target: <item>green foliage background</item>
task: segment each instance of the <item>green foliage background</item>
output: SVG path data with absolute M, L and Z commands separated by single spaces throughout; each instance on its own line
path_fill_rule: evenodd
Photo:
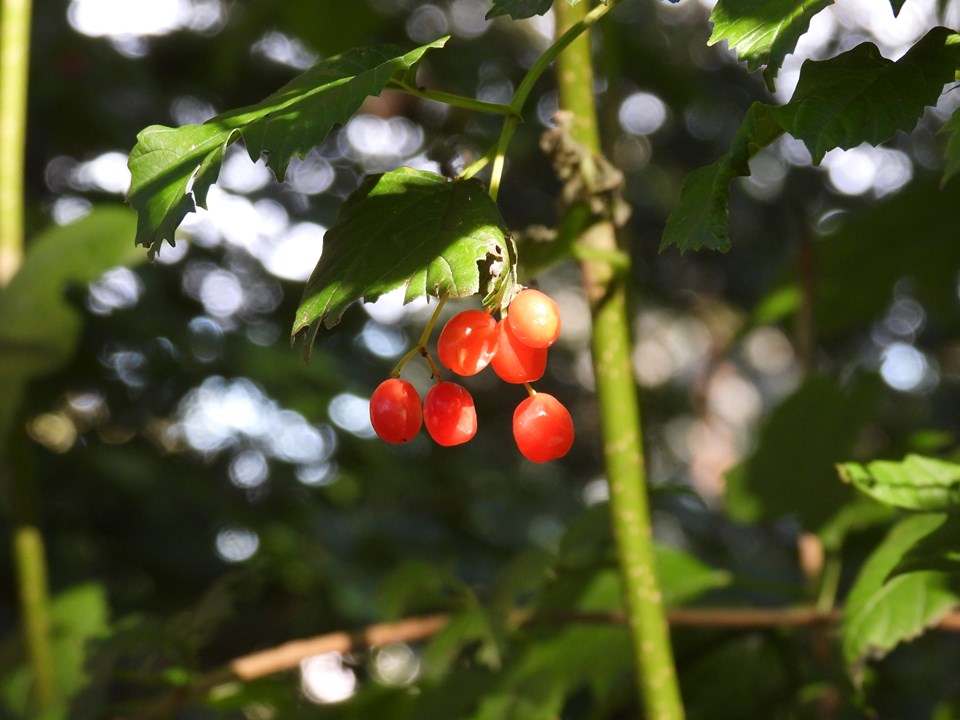
M 600 449 L 576 267 L 563 261 L 537 277 L 572 313 L 542 385 L 572 409 L 579 435 L 570 456 L 544 467 L 525 463 L 514 450 L 508 420 L 524 392 L 481 375 L 467 383 L 477 400 L 481 431 L 467 447 L 439 450 L 423 436 L 403 448 L 378 443 L 337 410 L 366 399 L 403 351 L 378 355 L 372 337 L 404 349 L 417 341 L 424 313 L 382 323 L 340 297 L 341 325 L 320 331 L 308 367 L 286 341 L 290 324 L 308 325 L 322 313 L 297 316 L 305 283 L 272 274 L 250 243 L 189 222 L 179 232 L 182 256 L 165 246 L 151 265 L 133 239 L 156 249 L 186 208 L 183 189 L 139 230 L 119 194 L 85 181 L 77 165 L 109 151 L 129 153 L 143 128 L 256 105 L 299 72 L 265 56 L 266 39 L 287 38 L 325 59 L 357 46 L 376 45 L 400 68 L 424 55 L 418 81 L 449 92 L 505 103 L 546 41 L 530 25 L 500 17 L 481 34 L 452 19 L 486 3 L 461 0 L 430 5 L 386 0 L 331 3 L 251 1 L 223 7 L 223 25 L 128 41 L 83 35 L 70 26 L 62 4 L 37 1 L 32 41 L 27 180 L 28 260 L 0 298 L 0 427 L 10 429 L 10 470 L 37 480 L 52 586 L 59 706 L 50 718 L 144 717 L 204 674 L 243 654 L 298 638 L 441 610 L 455 618 L 442 633 L 413 646 L 420 675 L 392 684 L 372 651 L 345 659 L 360 684 L 349 703 L 316 704 L 301 690 L 296 672 L 216 688 L 166 713 L 182 718 L 636 718 L 627 634 L 618 624 L 549 623 L 556 615 L 617 612 L 619 589 L 602 492 Z M 756 608 L 848 602 L 837 644 L 810 629 L 678 628 L 673 639 L 689 718 L 950 718 L 960 716 L 957 636 L 925 629 L 958 604 L 955 519 L 960 395 L 956 116 L 945 125 L 950 99 L 930 111 L 957 70 L 955 31 L 934 27 L 895 63 L 848 33 L 836 36 L 821 61 L 804 67 L 794 99 L 772 95 L 794 43 L 826 2 L 725 2 L 710 12 L 690 0 L 675 5 L 626 0 L 598 27 L 599 96 L 609 157 L 624 170 L 639 357 L 663 591 L 669 606 Z M 349 98 L 370 123 L 402 118 L 423 139 L 405 156 L 361 153 L 333 115 L 269 160 L 273 168 L 314 143 L 335 180 L 320 194 L 273 182 L 225 188 L 238 207 L 330 228 L 362 177 L 415 161 L 458 170 L 496 141 L 503 118 L 387 92 L 376 99 Z M 523 257 L 542 251 L 542 227 L 557 225 L 560 185 L 538 144 L 556 97 L 551 77 L 539 80 L 513 142 L 498 204 Z M 843 194 L 810 159 L 864 140 L 887 143 L 910 168 L 910 181 L 892 193 Z M 14 586 L 3 581 L 0 601 L 0 717 L 32 718 Z M 641 90 L 664 103 L 665 124 L 650 134 L 629 132 L 617 118 L 622 101 Z M 177 432 L 201 398 L 216 399 L 221 416 L 204 449 Z M 95 295 L 87 284 L 118 263 L 134 267 L 134 301 Z M 899 390 L 879 372 L 895 350 L 927 366 L 921 383 Z M 822 583 L 804 574 L 797 547 L 806 533 L 818 534 L 828 554 Z M 260 417 L 283 420 L 291 444 L 242 422 L 229 398 L 252 403 Z M 702 472 L 703 448 L 719 436 L 736 452 L 730 473 Z M 236 133 L 220 127 L 203 182 L 214 178 Z M 258 540 L 251 558 L 232 563 L 216 540 Z M 920 513 L 906 518 L 844 485 L 834 465 L 883 502 Z M 908 452 L 943 458 L 922 488 Z M 542 12 L 544 2 L 495 2 L 497 15 Z M 242 288 L 242 303 L 229 312 L 217 304 L 216 285 Z M 255 483 L 236 480 L 241 462 L 264 463 L 268 474 Z M 545 621 L 516 632 L 510 611 L 535 610 Z M 672 356 L 673 373 L 656 381 L 643 361 Z M 868 124 L 836 122 L 836 108 L 817 93 L 834 83 L 828 97 Z M 14 577 L 8 534 L 1 535 L 0 577 Z M 54 222 L 78 206 L 91 212 L 73 225 Z M 958 17 L 955 4 L 946 3 L 934 26 Z M 312 441 L 324 449 L 304 461 L 301 448 Z M 426 370 L 411 365 L 411 378 L 426 388 Z M 486 257 L 482 242 L 468 260 Z

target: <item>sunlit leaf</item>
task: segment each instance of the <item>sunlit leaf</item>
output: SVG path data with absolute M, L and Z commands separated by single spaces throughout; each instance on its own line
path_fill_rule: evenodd
M 838 465 L 839 472 L 844 481 L 851 483 L 858 489 L 882 503 L 904 509 L 929 512 L 952 511 L 960 508 L 960 465 L 938 459 L 916 455 L 909 455 L 902 461 L 879 460 L 865 464 L 853 463 L 842 463 Z
M 864 666 L 869 660 L 882 658 L 899 644 L 917 637 L 960 603 L 960 576 L 955 572 L 928 570 L 894 573 L 901 561 L 916 544 L 942 526 L 948 520 L 945 514 L 923 514 L 907 518 L 896 526 L 864 565 L 845 602 L 842 630 L 842 641 L 844 657 L 855 682 L 862 682 Z
M 776 115 L 786 131 L 804 142 L 817 164 L 827 151 L 834 148 L 853 148 L 865 142 L 876 145 L 889 139 L 899 130 L 911 131 L 927 107 L 936 104 L 945 84 L 953 80 L 957 64 L 960 39 L 955 31 L 938 27 L 931 30 L 896 62 L 885 58 L 873 43 L 863 43 L 849 51 L 824 61 L 807 61 L 803 64 L 797 87 L 789 103 L 776 109 Z
M 482 291 L 486 305 L 493 306 L 514 281 L 514 254 L 497 207 L 478 180 L 449 181 L 433 173 L 404 168 L 368 178 L 344 203 L 335 224 L 326 232 L 322 256 L 305 287 L 292 332 L 311 329 L 308 347 L 321 324 L 330 327 L 337 323 L 346 307 L 358 300 L 372 301 L 395 288 L 406 287 L 405 302 L 425 296 L 467 297 Z
M 832 4 L 833 0 L 719 0 L 709 18 L 715 25 L 708 44 L 714 44 L 726 40 L 730 49 L 736 51 L 740 60 L 746 62 L 749 69 L 753 71 L 765 65 L 764 78 L 769 88 L 773 89 L 775 79 L 786 55 L 793 52 L 801 35 L 807 31 L 811 18 L 823 9 Z
M 156 125 L 142 130 L 128 160 L 132 176 L 128 201 L 138 213 L 136 243 L 150 248 L 151 255 L 159 250 L 164 240 L 174 243 L 174 232 L 186 214 L 205 204 L 208 189 L 217 179 L 226 148 L 241 138 L 252 160 L 265 156 L 267 165 L 282 180 L 289 162 L 295 156 L 302 157 L 313 147 L 321 143 L 335 125 L 345 123 L 359 108 L 366 97 L 379 94 L 392 78 L 410 68 L 430 49 L 443 47 L 446 37 L 408 52 L 394 46 L 359 48 L 322 60 L 259 103 L 218 115 L 202 124 L 173 128 Z

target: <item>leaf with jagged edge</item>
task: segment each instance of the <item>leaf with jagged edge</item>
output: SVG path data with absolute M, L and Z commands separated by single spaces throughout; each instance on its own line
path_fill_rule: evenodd
M 795 92 L 789 103 L 774 110 L 784 130 L 805 143 L 817 165 L 828 150 L 835 148 L 850 149 L 865 142 L 876 145 L 891 139 L 897 131 L 911 132 L 927 106 L 935 105 L 945 84 L 953 81 L 960 56 L 960 34 L 943 26 L 932 29 L 897 61 L 886 59 L 872 43 L 864 43 L 830 60 L 804 62 Z
M 694 171 L 684 180 L 678 206 L 670 216 L 663 233 L 660 248 L 661 252 L 671 245 L 676 245 L 681 252 L 706 248 L 725 252 L 731 248 L 727 231 L 730 182 L 736 177 L 749 175 L 749 159 L 784 133 L 770 106 L 756 101 L 748 110 L 730 151 L 712 164 Z
M 819 163 L 826 151 L 837 147 L 850 148 L 865 142 L 878 144 L 892 137 L 897 130 L 911 130 L 927 106 L 935 104 L 945 84 L 953 78 L 960 55 L 960 34 L 941 27 L 932 30 L 896 62 L 883 58 L 872 44 L 866 43 L 828 60 L 804 62 L 793 99 L 782 107 L 754 103 L 748 110 L 730 151 L 712 164 L 694 171 L 684 181 L 678 206 L 667 220 L 660 246 L 661 251 L 674 244 L 681 252 L 706 248 L 724 252 L 730 249 L 728 230 L 729 185 L 734 178 L 749 175 L 749 159 L 786 131 L 804 142 L 813 156 L 815 163 Z
M 842 479 L 879 502 L 890 506 L 909 510 L 931 512 L 954 511 L 960 510 L 960 464 L 920 455 L 908 455 L 901 461 L 879 460 L 865 464 L 853 463 L 840 463 L 837 467 Z
M 807 30 L 812 17 L 833 3 L 833 0 L 719 0 L 709 18 L 715 27 L 708 42 L 712 45 L 726 40 L 730 49 L 735 50 L 739 59 L 747 64 L 748 69 L 752 71 L 764 67 L 763 76 L 768 88 L 773 92 L 776 77 L 785 57 L 795 51 L 798 40 Z
M 919 543 L 949 522 L 949 516 L 937 512 L 910 516 L 896 525 L 863 566 L 845 602 L 841 628 L 843 655 L 855 684 L 862 682 L 864 667 L 869 660 L 882 658 L 900 643 L 914 639 L 960 603 L 960 578 L 954 570 L 928 569 L 898 571 L 903 561 Z
M 343 205 L 337 219 L 325 234 L 322 255 L 304 290 L 292 330 L 293 335 L 309 328 L 305 352 L 307 360 L 315 336 L 321 326 L 333 327 L 349 305 L 358 300 L 373 301 L 386 292 L 405 286 L 405 303 L 424 296 L 457 298 L 482 293 L 485 307 L 494 308 L 510 302 L 516 286 L 515 251 L 497 207 L 478 179 L 449 181 L 438 174 L 403 167 L 395 171 L 368 177 Z
M 252 161 L 266 155 L 266 163 L 281 181 L 291 158 L 302 157 L 313 147 L 321 143 L 335 125 L 344 124 L 360 107 L 366 97 L 379 94 L 395 76 L 408 70 L 430 49 L 442 47 L 448 38 L 443 38 L 410 51 L 390 45 L 354 49 L 320 61 L 259 103 L 218 115 L 202 124 L 173 128 L 155 125 L 142 130 L 128 160 L 132 178 L 127 200 L 138 213 L 136 244 L 148 247 L 151 256 L 158 252 L 165 239 L 173 245 L 175 231 L 187 213 L 205 206 L 208 189 L 217 179 L 227 146 L 242 138 Z

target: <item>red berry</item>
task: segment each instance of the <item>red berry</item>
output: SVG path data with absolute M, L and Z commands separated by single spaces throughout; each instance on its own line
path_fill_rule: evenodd
M 539 463 L 547 462 L 564 456 L 572 446 L 574 438 L 574 429 L 572 419 L 566 408 L 553 396 L 543 393 L 538 393 L 521 402 L 515 411 L 513 418 L 513 432 L 520 452 L 531 461 Z
M 465 388 L 453 382 L 439 382 L 426 393 L 423 409 L 424 422 L 430 435 L 440 446 L 452 446 L 467 442 L 475 435 L 477 428 L 477 418 L 473 398 Z
M 491 365 L 498 376 L 505 381 L 511 383 L 518 383 L 532 382 L 541 378 L 545 372 L 547 357 L 547 348 L 533 348 L 519 341 L 515 336 L 509 324 L 505 319 L 496 324 L 499 331 L 499 340 L 497 352 L 494 356 Z
M 377 435 L 387 443 L 397 444 L 409 441 L 416 435 L 422 425 L 422 413 L 419 395 L 411 383 L 397 378 L 391 378 L 382 382 L 374 392 L 370 400 L 370 420 Z
M 438 339 L 438 355 L 441 363 L 455 373 L 465 376 L 474 375 L 488 365 L 497 350 L 498 338 L 495 319 L 491 315 L 479 310 L 467 310 L 457 314 L 447 322 Z
M 528 288 L 519 292 L 509 305 L 507 319 L 517 339 L 530 347 L 543 348 L 551 346 L 559 336 L 561 324 L 558 307 L 555 301 L 541 291 Z

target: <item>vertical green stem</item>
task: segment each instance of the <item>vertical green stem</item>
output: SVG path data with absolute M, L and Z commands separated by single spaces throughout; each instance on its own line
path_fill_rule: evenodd
M 43 537 L 39 525 L 39 513 L 36 488 L 25 455 L 26 447 L 23 442 L 14 441 L 9 463 L 5 468 L 12 481 L 13 491 L 13 551 L 15 561 L 24 640 L 33 681 L 34 710 L 39 714 L 53 707 L 56 699 L 47 578 Z
M 587 248 L 581 266 L 592 315 L 592 353 L 601 423 L 605 469 L 610 488 L 610 506 L 637 669 L 637 679 L 647 720 L 681 720 L 684 714 L 675 671 L 668 626 L 656 573 L 647 491 L 638 395 L 632 372 L 630 326 L 626 295 L 629 268 L 616 267 L 598 258 L 617 256 L 618 246 L 614 224 L 602 219 L 586 230 L 578 242 Z M 560 107 L 574 114 L 571 132 L 573 139 L 595 155 L 601 152 L 594 93 L 589 35 L 583 33 L 560 54 L 557 67 Z M 583 18 L 587 3 L 571 6 L 564 0 L 555 2 L 558 35 Z
M 31 11 L 31 0 L 2 0 L 0 11 L 0 160 L 0 288 L 7 285 L 21 265 L 24 251 L 24 168 Z M 43 538 L 39 528 L 36 489 L 24 457 L 25 446 L 10 436 L 0 438 L 0 471 L 8 482 L 12 493 L 13 547 L 25 645 L 33 678 L 34 712 L 40 715 L 55 704 L 54 666 L 51 643 L 48 590 Z
M 25 145 L 25 131 L 31 1 L 27 0 L 3 0 L 0 18 L 0 159 L 0 271 L 0 287 L 5 286 L 21 264 L 23 252 L 23 180 Z

